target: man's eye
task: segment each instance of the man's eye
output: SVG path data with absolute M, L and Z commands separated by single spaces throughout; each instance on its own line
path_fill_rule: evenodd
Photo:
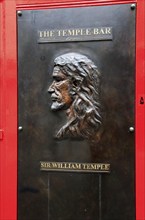
M 63 81 L 63 79 L 59 77 L 56 77 L 55 80 L 57 82 Z
M 56 82 L 60 82 L 62 80 L 60 78 L 56 78 L 55 80 Z

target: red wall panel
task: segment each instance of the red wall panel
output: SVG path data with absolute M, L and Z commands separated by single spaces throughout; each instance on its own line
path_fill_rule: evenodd
M 1 67 L 0 78 L 1 76 L 0 85 L 0 94 L 1 98 L 0 107 L 0 127 L 3 131 L 2 140 L 0 140 L 0 220 L 16 219 L 16 211 L 17 189 L 17 68 L 16 45 L 16 36 L 15 1 L 2 1 L 0 4 L 0 14 L 1 18 L 0 19 L 1 23 L 0 28 L 0 57 Z
M 102 5 L 113 4 L 124 4 L 136 2 L 136 0 L 117 0 L 119 1 L 113 0 L 97 0 L 99 1 L 93 0 L 79 0 L 81 1 L 75 0 L 51 0 L 53 1 L 49 0 L 16 0 L 17 8 L 18 10 L 19 8 L 24 10 L 29 8 L 30 9 L 36 9 L 49 8 L 53 8 L 60 7 L 58 8 L 73 7 L 78 7 Z
M 141 97 L 143 97 L 145 102 L 145 1 L 143 0 L 139 0 L 137 6 L 137 16 L 136 37 L 136 216 L 137 220 L 144 220 L 145 218 L 145 104 L 140 104 Z

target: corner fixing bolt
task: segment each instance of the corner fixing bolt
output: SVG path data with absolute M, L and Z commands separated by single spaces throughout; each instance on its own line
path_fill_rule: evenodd
M 18 16 L 22 16 L 22 11 L 19 11 L 17 12 Z
M 131 4 L 131 10 L 135 10 L 136 6 L 135 4 Z

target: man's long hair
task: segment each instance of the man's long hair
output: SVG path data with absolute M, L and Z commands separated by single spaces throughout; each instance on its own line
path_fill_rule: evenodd
M 70 93 L 72 97 L 73 101 L 71 107 L 67 111 L 67 123 L 60 129 L 56 135 L 57 138 L 78 138 L 89 139 L 95 137 L 98 130 L 99 130 L 101 123 L 100 107 L 99 98 L 100 78 L 100 74 L 96 65 L 89 59 L 85 56 L 77 53 L 67 53 L 60 56 L 55 59 L 55 67 L 57 64 L 61 70 L 68 78 L 71 83 L 70 88 Z

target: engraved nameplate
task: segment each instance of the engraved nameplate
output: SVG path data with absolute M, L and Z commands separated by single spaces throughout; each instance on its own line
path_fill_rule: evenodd
M 79 41 L 87 41 L 106 40 L 112 40 L 112 27 L 94 27 L 92 28 L 83 28 L 65 29 L 55 29 L 49 30 L 51 29 L 45 30 L 39 30 L 38 33 L 38 43 L 56 42 L 60 42 Z
M 40 161 L 40 170 L 43 171 L 51 171 L 74 172 L 94 173 L 110 173 L 110 164 L 102 163 L 80 163 L 62 162 L 52 162 Z

